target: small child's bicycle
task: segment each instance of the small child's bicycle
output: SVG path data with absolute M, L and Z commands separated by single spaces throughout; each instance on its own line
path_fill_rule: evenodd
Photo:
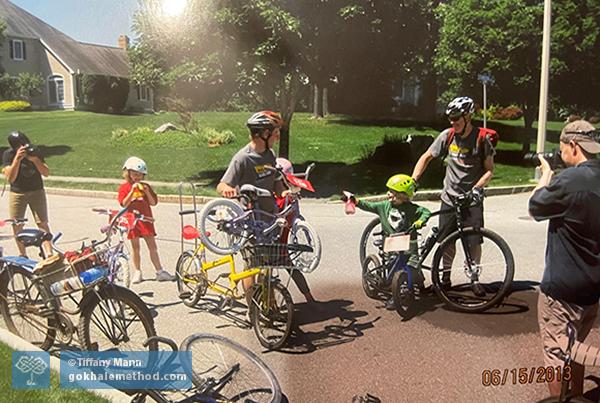
M 206 294 L 210 290 L 223 297 L 221 307 L 234 300 L 242 300 L 245 294 L 238 291 L 238 284 L 242 279 L 258 277 L 251 291 L 252 301 L 249 310 L 251 324 L 261 345 L 270 349 L 277 349 L 284 345 L 291 331 L 293 308 L 292 296 L 276 274 L 279 269 L 293 269 L 292 259 L 299 254 L 305 252 L 308 246 L 288 244 L 248 244 L 240 251 L 248 269 L 237 273 L 233 255 L 230 254 L 213 261 L 207 259 L 205 247 L 196 225 L 183 225 L 183 216 L 193 214 L 197 223 L 197 210 L 194 195 L 194 204 L 192 210 L 183 210 L 183 203 L 180 204 L 180 213 L 182 223 L 181 244 L 182 252 L 178 259 L 176 267 L 176 278 L 179 295 L 186 306 L 194 307 Z M 184 240 L 194 241 L 194 249 L 184 250 Z M 227 266 L 229 271 L 214 274 L 215 268 Z
M 420 254 L 418 264 L 413 268 L 407 265 L 407 258 L 403 258 L 403 250 L 384 250 L 385 243 L 389 242 L 382 231 L 372 232 L 379 223 L 379 219 L 373 220 L 365 230 L 361 239 L 361 255 L 371 241 L 378 250 L 378 254 L 370 254 L 362 261 L 363 285 L 366 295 L 373 299 L 380 296 L 379 285 L 386 284 L 391 276 L 391 291 L 398 313 L 404 317 L 411 317 L 414 312 L 415 290 L 414 277 L 423 269 L 430 270 L 433 288 L 439 298 L 451 307 L 462 312 L 482 312 L 500 304 L 510 290 L 514 274 L 514 258 L 508 245 L 501 236 L 488 229 L 482 228 L 462 227 L 462 217 L 474 202 L 469 192 L 454 198 L 452 210 L 433 212 L 432 216 L 442 214 L 456 214 L 458 229 L 444 238 L 436 249 L 436 243 L 440 237 L 439 228 L 433 228 L 430 234 L 420 246 Z M 431 266 L 427 266 L 425 262 L 429 254 L 435 250 Z

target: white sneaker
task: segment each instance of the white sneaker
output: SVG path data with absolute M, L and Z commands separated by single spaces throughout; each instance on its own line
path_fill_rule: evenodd
M 176 278 L 175 277 L 163 269 L 160 270 L 156 272 L 156 280 L 159 281 L 172 281 Z
M 138 284 L 142 282 L 143 281 L 142 277 L 142 273 L 141 270 L 132 270 L 132 276 L 131 283 L 134 284 Z

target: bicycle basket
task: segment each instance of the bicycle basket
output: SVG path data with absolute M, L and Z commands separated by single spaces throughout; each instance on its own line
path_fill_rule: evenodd
M 301 252 L 312 252 L 312 248 L 307 245 L 291 245 L 278 243 L 276 244 L 262 244 L 248 245 L 241 250 L 242 257 L 248 268 L 292 268 L 295 266 L 293 262 Z

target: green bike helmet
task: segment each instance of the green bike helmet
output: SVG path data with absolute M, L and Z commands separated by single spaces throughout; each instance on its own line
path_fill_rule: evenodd
M 396 174 L 389 178 L 386 185 L 389 189 L 406 194 L 410 198 L 414 197 L 413 196 L 416 188 L 414 179 L 408 175 L 402 174 Z

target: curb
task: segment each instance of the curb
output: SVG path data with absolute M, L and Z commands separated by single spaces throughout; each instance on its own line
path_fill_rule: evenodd
M 117 200 L 117 192 L 88 190 L 46 187 L 46 193 L 56 195 L 86 197 Z M 486 197 L 504 195 L 509 195 L 530 192 L 535 188 L 535 185 L 521 185 L 517 186 L 495 187 L 486 188 L 485 193 Z M 432 191 L 422 191 L 415 194 L 413 201 L 440 201 L 441 190 L 434 190 Z M 162 194 L 158 196 L 158 202 L 179 204 L 179 195 L 166 195 Z M 320 199 L 314 199 L 306 198 L 302 200 L 314 203 L 342 203 L 338 200 Z M 196 204 L 204 204 L 216 198 L 208 196 L 196 196 Z M 386 195 L 363 197 L 364 200 L 377 201 L 387 199 Z M 185 194 L 182 198 L 184 204 L 193 204 L 193 197 Z
M 14 350 L 27 351 L 44 352 L 44 351 L 21 338 L 0 327 L 0 341 L 6 344 Z M 92 389 L 80 388 L 115 403 L 130 403 L 132 397 L 116 389 Z M 50 354 L 50 369 L 60 374 L 60 359 Z

